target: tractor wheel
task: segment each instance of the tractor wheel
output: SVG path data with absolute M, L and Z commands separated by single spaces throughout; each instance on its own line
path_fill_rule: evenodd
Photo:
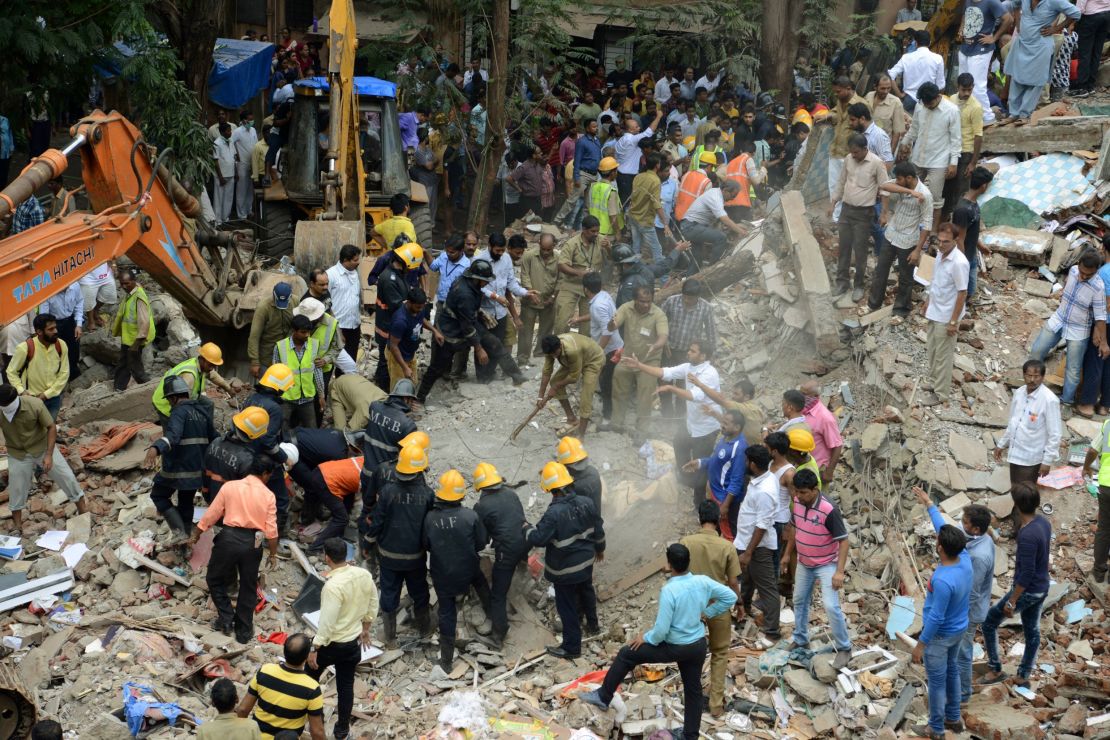
M 261 203 L 262 227 L 259 237 L 260 246 L 257 254 L 277 260 L 286 255 L 292 257 L 294 244 L 294 222 L 292 205 L 286 201 L 265 201 Z
M 416 234 L 418 243 L 426 250 L 433 248 L 434 240 L 433 234 L 434 224 L 431 217 L 430 211 L 426 204 L 413 205 L 410 211 L 409 217 L 413 224 Z

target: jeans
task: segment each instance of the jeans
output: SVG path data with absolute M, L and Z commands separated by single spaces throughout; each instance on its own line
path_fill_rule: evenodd
M 335 726 L 342 729 L 348 729 L 350 722 L 350 718 L 353 706 L 355 673 L 358 665 L 361 661 L 361 648 L 357 639 L 352 641 L 330 643 L 317 649 L 317 669 L 307 668 L 306 672 L 317 681 L 328 666 L 335 666 L 336 678 L 337 706 L 335 718 Z
M 855 272 L 852 281 L 852 288 L 863 290 L 866 274 L 868 237 L 871 231 L 874 218 L 874 208 L 870 206 L 855 206 L 843 203 L 839 222 L 839 252 L 836 277 L 836 289 L 841 292 L 847 292 L 849 288 L 849 273 L 853 260 L 855 264 Z
M 1074 86 L 1078 89 L 1093 90 L 1097 82 L 1097 75 L 1101 59 L 1102 50 L 1110 29 L 1110 10 L 1098 13 L 1083 14 L 1077 23 L 1076 28 L 1078 35 L 1078 62 L 1077 79 Z
M 662 248 L 655 230 L 653 221 L 646 226 L 641 225 L 632 218 L 628 218 L 628 224 L 631 231 L 633 251 L 638 255 L 642 255 L 642 249 L 645 245 L 651 250 L 652 260 L 657 263 L 663 260 Z
M 43 401 L 44 405 L 52 418 L 56 421 L 61 406 L 62 396 L 60 395 L 48 398 Z
M 600 698 L 607 703 L 611 702 L 619 685 L 636 666 L 651 663 L 677 663 L 682 680 L 684 693 L 684 710 L 683 737 L 687 740 L 698 740 L 702 711 L 702 696 L 701 675 L 707 651 L 707 643 L 704 637 L 694 642 L 683 645 L 676 645 L 663 642 L 658 645 L 643 643 L 638 649 L 625 645 L 620 649 L 613 664 L 607 672 L 599 692 Z
M 882 203 L 876 203 L 874 210 L 874 215 L 871 226 L 871 234 L 873 242 L 873 254 L 878 257 L 885 242 L 884 228 L 881 225 L 879 220 L 881 215 L 882 207 Z
M 913 274 L 914 266 L 909 263 L 909 256 L 913 250 L 899 248 L 888 242 L 884 242 L 873 275 L 868 303 L 869 308 L 873 311 L 882 307 L 885 297 L 887 281 L 893 264 L 897 261 L 898 283 L 894 303 L 894 313 L 904 315 L 910 313 L 913 282 Z
M 707 481 L 707 470 L 703 467 L 692 473 L 681 471 L 681 466 L 688 461 L 706 458 L 712 454 L 715 446 L 718 433 L 714 432 L 700 437 L 691 437 L 684 424 L 675 438 L 673 447 L 675 455 L 676 465 L 679 469 L 676 473 L 680 482 L 692 487 L 694 506 L 695 511 L 705 498 Z M 739 506 L 739 502 L 734 502 L 734 506 Z
M 795 624 L 793 634 L 793 642 L 803 647 L 809 645 L 808 617 L 815 583 L 820 580 L 823 604 L 835 646 L 837 650 L 851 650 L 851 643 L 845 618 L 839 604 L 839 592 L 832 587 L 832 578 L 837 566 L 833 563 L 811 567 L 798 562 L 795 572 L 793 598 L 793 604 L 795 615 Z
M 913 113 L 916 107 L 917 102 L 915 98 L 906 92 L 901 100 L 904 110 L 912 116 Z
M 421 559 L 419 566 L 411 570 L 399 571 L 384 566 L 380 568 L 380 610 L 385 613 L 393 613 L 398 611 L 402 584 L 406 587 L 415 608 L 427 607 L 430 602 L 426 566 Z
M 1098 496 L 1098 510 L 1097 529 L 1094 541 L 1094 558 L 1093 573 L 1097 575 L 1105 575 L 1107 568 L 1108 554 L 1110 554 L 1110 488 L 1100 485 Z
M 1064 386 L 1060 398 L 1061 403 L 1069 404 L 1074 403 L 1080 380 L 1084 357 L 1089 340 L 1089 336 L 1082 339 L 1072 340 L 1066 340 L 1066 365 Z M 1062 329 L 1053 331 L 1049 329 L 1046 324 L 1038 333 L 1029 352 L 1030 358 L 1043 361 L 1056 346 L 1062 337 Z
M 253 638 L 253 617 L 256 604 L 259 569 L 262 559 L 262 547 L 257 542 L 257 530 L 225 526 L 214 537 L 212 553 L 206 576 L 210 596 L 216 608 L 218 620 L 222 625 L 234 626 L 235 634 L 241 643 Z M 238 581 L 238 595 L 233 609 L 227 587 L 237 575 Z
M 598 623 L 596 608 L 596 594 L 592 580 L 592 566 L 587 569 L 587 579 L 578 583 L 566 584 L 554 584 L 556 605 L 556 609 L 562 623 L 562 649 L 572 655 L 579 655 L 581 651 L 581 629 L 578 608 L 580 602 L 583 606 L 588 623 L 594 625 Z
M 762 630 L 768 638 L 778 640 L 780 633 L 780 601 L 778 585 L 778 576 L 774 569 L 774 551 L 765 547 L 756 547 L 748 565 L 742 568 L 740 580 L 741 598 L 745 610 L 750 612 L 755 590 L 759 592 L 759 605 L 764 618 Z
M 720 229 L 684 220 L 681 224 L 681 234 L 695 246 L 695 260 L 692 261 L 687 275 L 694 274 L 700 269 L 702 265 L 707 266 L 718 261 L 730 245 L 729 239 Z
M 1016 602 L 1014 613 L 1019 614 L 1022 623 L 1025 646 L 1018 672 L 1018 678 L 1027 679 L 1031 673 L 1040 643 L 1040 617 L 1046 593 L 1034 593 L 1023 592 Z M 997 634 L 998 627 L 1005 618 L 1004 607 L 1012 594 L 1012 590 L 989 609 L 982 627 L 989 666 L 993 671 L 1000 672 L 1002 668 L 999 656 Z
M 1088 343 L 1084 356 L 1082 370 L 1082 384 L 1078 393 L 1078 403 L 1082 405 L 1097 405 L 1105 407 L 1110 406 L 1110 362 L 1104 361 L 1094 343 Z
M 932 733 L 944 733 L 944 721 L 954 722 L 960 720 L 960 706 L 961 684 L 959 660 L 960 647 L 964 636 L 962 631 L 945 636 L 937 635 L 924 647 L 923 662 L 927 677 L 929 716 L 928 725 Z
M 960 698 L 960 704 L 968 702 L 972 693 L 972 666 L 975 641 L 975 637 L 981 625 L 970 621 L 968 628 L 965 632 L 961 641 L 959 651 L 959 668 L 961 689 Z

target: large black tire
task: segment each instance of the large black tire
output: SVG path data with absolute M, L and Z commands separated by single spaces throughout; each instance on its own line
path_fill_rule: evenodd
M 418 243 L 426 250 L 434 248 L 434 236 L 433 234 L 434 226 L 429 209 L 426 204 L 416 204 L 411 207 L 409 217 L 413 224 L 416 234 Z
M 276 260 L 287 255 L 292 259 L 294 244 L 294 230 L 293 207 L 288 201 L 262 201 L 261 205 L 262 226 L 259 238 L 258 255 L 270 257 Z

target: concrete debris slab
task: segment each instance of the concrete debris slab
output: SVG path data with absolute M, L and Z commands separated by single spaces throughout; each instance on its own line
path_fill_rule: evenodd
M 875 452 L 882 446 L 887 439 L 889 431 L 889 427 L 885 424 L 877 423 L 871 423 L 865 429 L 862 438 L 861 447 L 864 452 Z
M 812 704 L 826 704 L 831 700 L 829 687 L 815 679 L 805 669 L 794 669 L 784 673 L 783 677 L 788 686 L 808 702 Z
M 948 446 L 953 456 L 958 463 L 966 467 L 977 468 L 984 466 L 987 461 L 987 450 L 981 441 L 957 433 L 954 431 L 949 433 L 948 440 Z

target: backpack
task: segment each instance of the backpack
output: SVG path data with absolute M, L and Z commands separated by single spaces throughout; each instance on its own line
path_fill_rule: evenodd
M 22 377 L 34 357 L 36 349 L 35 337 L 31 337 L 26 340 L 27 353 L 25 362 L 23 366 L 18 372 Z M 57 339 L 54 343 L 55 348 L 60 360 L 62 353 L 62 339 Z

